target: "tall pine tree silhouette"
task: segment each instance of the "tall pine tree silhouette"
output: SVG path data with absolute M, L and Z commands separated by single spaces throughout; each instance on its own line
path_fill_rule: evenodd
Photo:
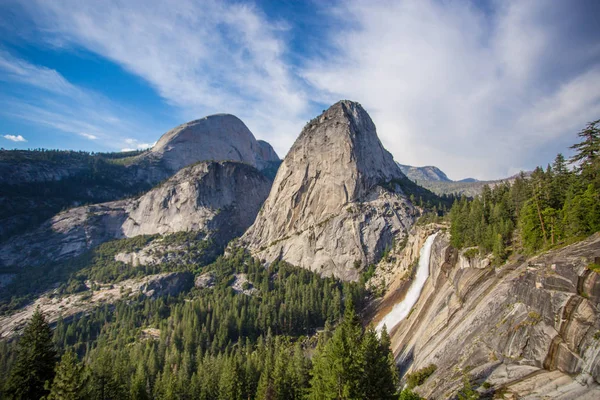
M 17 352 L 17 358 L 6 386 L 6 394 L 9 399 L 20 399 L 36 400 L 48 394 L 48 390 L 45 387 L 46 382 L 52 382 L 55 373 L 54 369 L 56 362 L 56 353 L 52 339 L 52 331 L 38 307 L 34 313 L 31 320 L 26 327 L 21 338 L 18 343 Z

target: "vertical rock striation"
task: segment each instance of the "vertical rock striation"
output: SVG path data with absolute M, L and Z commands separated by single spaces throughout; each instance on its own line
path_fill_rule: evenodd
M 600 297 L 600 275 L 587 268 L 600 254 L 600 235 L 596 234 L 583 241 L 527 259 L 517 259 L 500 267 L 493 267 L 488 259 L 478 256 L 470 258 L 452 248 L 447 233 L 440 233 L 433 243 L 430 262 L 430 276 L 410 314 L 390 331 L 393 349 L 402 372 L 412 373 L 433 363 L 438 368 L 416 391 L 428 399 L 452 399 L 463 384 L 463 376 L 467 376 L 479 392 L 490 398 L 496 393 L 504 393 L 515 398 L 530 398 L 591 399 L 600 397 L 600 312 L 598 308 Z M 391 289 L 378 307 L 379 312 L 371 322 L 376 324 L 390 311 L 388 300 L 399 296 Z M 422 229 L 414 234 L 421 237 Z M 399 268 L 400 277 L 405 273 Z

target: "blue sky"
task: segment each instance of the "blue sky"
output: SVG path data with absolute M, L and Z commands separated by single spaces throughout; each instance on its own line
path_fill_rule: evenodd
M 166 131 L 183 122 L 220 112 L 234 113 L 245 122 L 257 138 L 268 140 L 283 157 L 307 121 L 341 98 L 360 101 L 374 119 L 381 140 L 399 163 L 416 165 L 437 165 L 455 179 L 471 176 L 482 179 L 503 177 L 551 161 L 557 152 L 565 152 L 585 123 L 600 116 L 600 2 L 593 0 L 527 0 L 467 1 L 435 0 L 367 1 L 208 1 L 106 0 L 102 1 L 42 0 L 1 0 L 0 5 L 0 148 L 50 148 L 116 151 L 150 146 Z

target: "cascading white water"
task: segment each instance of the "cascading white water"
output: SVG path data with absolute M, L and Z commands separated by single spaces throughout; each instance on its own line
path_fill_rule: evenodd
M 419 260 L 415 277 L 404 299 L 393 307 L 393 308 L 380 322 L 375 329 L 380 333 L 385 324 L 388 331 L 394 327 L 406 317 L 419 298 L 421 292 L 429 276 L 429 267 L 431 252 L 431 248 L 438 233 L 436 232 L 428 237 L 425 242 L 420 251 Z

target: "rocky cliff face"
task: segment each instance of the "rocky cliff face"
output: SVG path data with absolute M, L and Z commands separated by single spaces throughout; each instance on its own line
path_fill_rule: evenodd
M 258 142 L 250 131 L 240 119 L 230 114 L 216 114 L 183 124 L 164 134 L 150 151 L 140 156 L 138 162 L 149 160 L 160 160 L 162 166 L 171 171 L 177 171 L 186 166 L 199 161 L 226 160 L 244 162 L 260 169 L 264 167 L 268 162 L 279 160 L 276 153 L 267 142 Z
M 391 329 L 393 349 L 403 372 L 413 372 L 434 363 L 438 370 L 416 390 L 428 399 L 454 398 L 466 375 L 482 395 L 504 394 L 506 398 L 534 398 L 591 399 L 600 397 L 600 275 L 587 268 L 600 256 L 600 235 L 596 234 L 585 241 L 529 259 L 521 259 L 495 269 L 485 257 L 468 259 L 450 247 L 448 234 L 439 234 L 432 248 L 429 279 L 412 311 L 407 318 Z M 375 323 L 382 319 L 399 297 L 397 291 L 391 289 L 378 307 Z M 428 231 L 412 232 L 419 237 L 424 237 Z
M 182 168 L 200 161 L 223 161 L 232 160 L 246 163 L 259 169 L 272 180 L 278 167 L 279 158 L 271 146 L 263 141 L 257 141 L 242 121 L 233 115 L 221 114 L 211 116 L 184 124 L 164 134 L 153 149 L 139 155 L 90 154 L 77 152 L 0 150 L 0 241 L 37 226 L 63 209 L 83 204 L 102 203 L 135 195 L 172 176 Z
M 5 267 L 25 267 L 74 257 L 106 241 L 145 234 L 166 234 L 181 231 L 205 231 L 211 239 L 222 245 L 243 233 L 246 228 L 252 224 L 261 205 L 269 193 L 271 181 L 250 165 L 234 162 L 203 162 L 184 169 L 163 184 L 137 198 L 75 208 L 58 214 L 33 232 L 14 237 L 0 246 L 0 264 Z
M 394 238 L 402 237 L 414 221 L 415 210 L 394 180 L 404 178 L 390 153 L 385 150 L 377 136 L 375 126 L 367 113 L 357 102 L 341 101 L 307 124 L 280 166 L 271 192 L 255 222 L 241 239 L 257 257 L 270 261 L 281 258 L 293 264 L 324 274 L 351 280 L 358 278 L 361 267 L 375 261 Z
M 259 165 L 266 165 L 269 163 L 281 161 L 273 148 L 268 142 L 261 140 L 257 140 L 258 146 Z

